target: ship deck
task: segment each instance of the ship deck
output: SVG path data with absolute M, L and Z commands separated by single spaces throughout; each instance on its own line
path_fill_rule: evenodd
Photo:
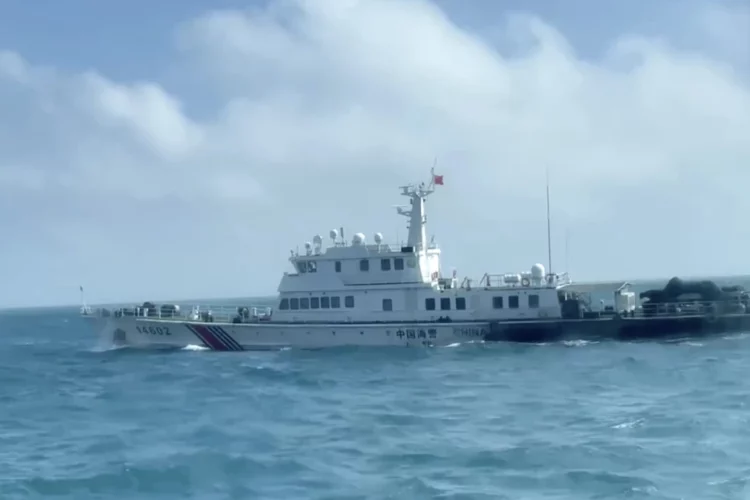
M 172 311 L 164 315 L 159 308 L 147 310 L 142 308 L 98 309 L 90 311 L 86 316 L 95 317 L 128 317 L 140 321 L 151 321 L 232 324 L 296 325 L 345 324 L 407 324 L 426 323 L 447 324 L 454 323 L 484 323 L 499 322 L 504 324 L 609 322 L 616 320 L 628 322 L 645 321 L 661 321 L 673 319 L 726 317 L 735 316 L 750 316 L 745 312 L 735 308 L 733 302 L 694 302 L 654 304 L 646 310 L 640 307 L 630 314 L 618 315 L 611 311 L 593 311 L 580 318 L 526 318 L 497 320 L 489 318 L 476 318 L 458 319 L 451 321 L 410 320 L 368 321 L 330 321 L 323 320 L 301 321 L 284 321 L 276 320 L 269 316 L 250 313 L 240 316 L 237 306 L 205 306 L 182 311 Z M 582 284 L 570 287 L 571 291 L 594 294 L 612 292 L 624 289 L 628 282 L 614 282 L 610 283 Z M 255 309 L 245 308 L 249 312 Z
M 631 283 L 627 281 L 608 281 L 604 282 L 574 283 L 564 285 L 558 289 L 573 292 L 583 294 L 600 294 L 621 292 L 628 291 Z

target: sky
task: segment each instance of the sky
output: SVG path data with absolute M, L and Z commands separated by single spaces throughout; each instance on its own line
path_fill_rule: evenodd
M 0 4 L 0 228 L 0 307 L 76 304 L 83 285 L 88 303 L 273 295 L 283 272 L 290 271 L 289 251 L 342 225 L 348 234 L 382 232 L 388 243 L 406 238 L 406 220 L 396 214 L 400 185 L 427 180 L 434 161 L 445 182 L 427 203 L 428 233 L 441 245 L 443 272 L 473 277 L 526 270 L 536 262 L 547 263 L 545 172 L 550 172 L 553 271 L 569 271 L 577 281 L 750 273 L 750 4 L 743 0 L 677 0 L 614 2 L 595 0 L 439 0 L 327 0 L 131 2 L 3 0 Z

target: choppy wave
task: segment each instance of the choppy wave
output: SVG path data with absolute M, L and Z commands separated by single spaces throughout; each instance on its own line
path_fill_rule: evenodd
M 197 349 L 150 351 L 131 349 L 96 349 L 87 329 L 73 316 L 64 321 L 15 315 L 0 322 L 0 499 L 34 498 L 255 499 L 393 498 L 398 499 L 581 499 L 610 498 L 677 499 L 750 498 L 750 376 L 750 339 L 749 335 L 659 343 L 574 342 L 538 345 L 463 344 L 441 349 L 344 349 L 250 353 L 219 353 Z

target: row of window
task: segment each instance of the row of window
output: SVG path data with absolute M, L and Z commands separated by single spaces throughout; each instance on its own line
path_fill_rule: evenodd
M 527 296 L 528 304 L 528 308 L 539 308 L 540 304 L 540 298 L 538 294 L 531 294 Z M 519 308 L 520 302 L 518 295 L 509 295 L 508 298 L 508 308 L 513 309 Z M 504 308 L 504 296 L 493 296 L 493 309 L 500 309 Z
M 440 300 L 440 310 L 451 310 L 451 297 L 441 297 Z M 466 299 L 463 297 L 455 297 L 455 310 L 466 310 Z M 429 311 L 436 310 L 436 298 L 426 298 L 425 301 L 425 309 Z
M 381 271 L 397 270 L 396 271 L 404 270 L 404 259 L 400 257 L 395 258 L 384 258 L 380 259 L 380 267 Z M 299 273 L 313 273 L 317 272 L 317 263 L 312 260 L 301 260 L 297 262 L 296 266 Z M 360 272 L 369 272 L 370 268 L 370 259 L 363 259 L 359 261 Z M 341 261 L 334 261 L 335 272 L 340 273 L 342 269 L 342 265 Z
M 539 308 L 540 304 L 540 299 L 538 294 L 528 295 L 528 308 Z M 513 309 L 519 308 L 520 302 L 518 295 L 510 295 L 508 298 L 508 308 Z M 504 296 L 495 296 L 493 299 L 493 309 L 504 309 Z M 455 310 L 466 310 L 466 299 L 463 297 L 455 297 Z M 451 301 L 450 297 L 444 297 L 440 299 L 440 310 L 451 310 Z M 436 298 L 427 298 L 425 301 L 425 309 L 429 311 L 436 310 Z
M 321 297 L 284 298 L 280 301 L 279 310 L 297 310 L 320 309 L 337 309 L 341 308 L 341 298 L 338 296 L 325 296 Z M 354 296 L 344 296 L 344 308 L 354 308 Z
M 399 257 L 391 259 L 389 258 L 384 258 L 380 259 L 380 265 L 381 271 L 400 270 L 404 270 L 404 259 Z M 359 265 L 360 271 L 364 272 L 368 272 L 370 269 L 370 259 L 361 259 Z M 341 267 L 340 262 L 336 261 L 336 272 L 340 272 Z M 391 261 L 393 261 L 393 265 L 391 265 Z
M 341 298 L 337 296 L 324 296 L 320 297 L 286 298 L 282 299 L 279 305 L 280 310 L 337 309 L 341 308 Z M 466 297 L 455 297 L 452 302 L 451 297 L 442 297 L 439 302 L 440 310 L 451 310 L 454 301 L 455 310 L 466 310 Z M 528 295 L 528 308 L 539 308 L 540 304 L 540 299 L 538 294 Z M 510 295 L 508 298 L 508 308 L 513 309 L 519 308 L 520 300 L 518 295 Z M 437 302 L 436 298 L 425 298 L 425 310 L 432 311 L 437 309 Z M 493 296 L 493 309 L 504 309 L 504 296 Z M 393 307 L 392 298 L 382 299 L 382 311 L 392 311 Z M 350 295 L 344 297 L 344 308 L 354 308 L 354 297 Z

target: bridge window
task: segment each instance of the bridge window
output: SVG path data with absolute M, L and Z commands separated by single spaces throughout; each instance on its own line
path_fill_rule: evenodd
M 538 294 L 533 294 L 528 296 L 528 307 L 531 308 L 539 308 L 540 303 L 540 299 Z
M 299 299 L 297 298 L 291 298 L 290 301 L 290 308 L 293 310 L 298 310 L 299 308 Z
M 309 309 L 309 298 L 300 298 L 300 309 L 304 310 Z
M 449 297 L 445 297 L 440 299 L 441 310 L 450 310 L 451 308 L 451 300 Z
M 352 296 L 345 296 L 345 300 L 344 303 L 346 308 L 353 308 L 354 306 L 354 297 Z
M 332 296 L 331 298 L 330 296 L 331 304 L 331 308 L 333 309 L 337 309 L 341 307 L 340 302 L 340 297 L 336 296 Z
M 394 266 L 394 270 L 403 270 L 404 268 L 404 262 L 403 258 L 394 258 L 394 263 L 393 261 Z
M 313 261 L 308 261 L 307 265 L 308 267 L 308 271 L 309 273 L 313 273 L 317 271 L 317 263 Z
M 508 297 L 508 307 L 514 309 L 519 307 L 519 297 L 516 295 L 512 295 Z
M 319 309 L 320 307 L 320 299 L 317 297 L 313 297 L 310 299 L 310 303 L 311 309 Z
M 388 298 L 382 300 L 382 305 L 383 311 L 391 311 L 393 310 L 392 299 Z
M 330 297 L 326 296 L 324 296 L 320 298 L 320 304 L 321 308 L 325 309 L 329 309 L 330 307 Z
M 335 272 L 339 273 L 340 271 L 341 273 L 341 261 L 335 261 Z
M 465 310 L 466 308 L 466 299 L 463 297 L 457 297 L 455 301 L 456 301 L 456 309 L 459 310 Z
M 365 259 L 361 260 L 360 261 L 360 266 L 359 266 L 361 271 L 365 272 L 369 271 L 369 260 Z
M 434 298 L 426 298 L 425 301 L 425 309 L 428 310 L 435 310 L 436 306 L 436 303 Z
M 501 296 L 494 296 L 493 299 L 493 308 L 496 309 L 502 309 L 503 307 L 503 297 Z
M 289 299 L 285 298 L 280 301 L 279 308 L 281 310 L 285 310 L 289 309 Z
M 391 268 L 391 260 L 389 259 L 381 259 L 381 270 L 384 271 L 389 271 Z
M 298 263 L 297 261 L 297 266 L 298 272 L 302 274 L 307 272 L 307 262 L 305 261 L 299 261 Z

